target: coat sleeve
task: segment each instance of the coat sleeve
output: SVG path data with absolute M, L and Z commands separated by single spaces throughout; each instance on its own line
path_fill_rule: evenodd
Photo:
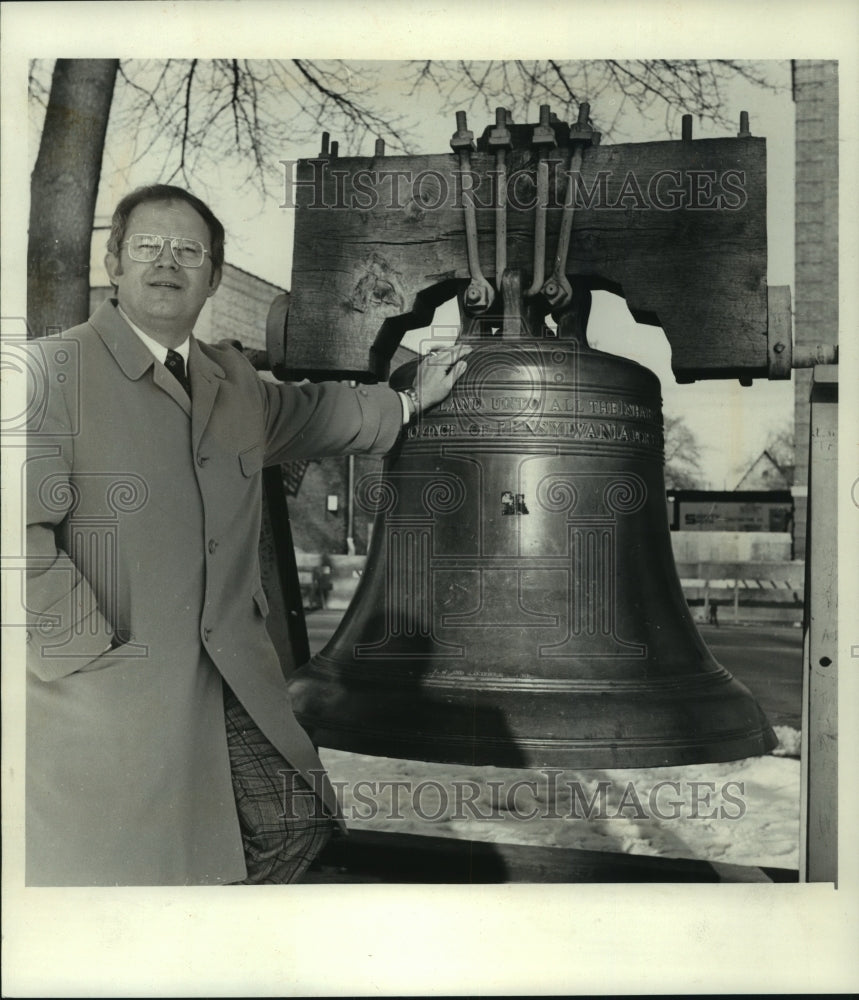
M 28 452 L 26 466 L 26 604 L 28 669 L 43 681 L 55 680 L 81 668 L 103 653 L 110 646 L 113 630 L 99 608 L 93 590 L 66 552 L 57 545 L 57 532 L 75 503 L 73 429 L 65 395 L 50 376 L 37 382 L 32 379 L 32 371 L 46 371 L 45 358 L 37 341 L 28 346 L 34 354 L 34 363 L 28 372 Z
M 297 459 L 359 453 L 383 455 L 390 451 L 398 438 L 403 426 L 402 402 L 397 392 L 385 385 L 365 386 L 354 388 L 335 382 L 296 385 L 259 381 L 263 391 L 266 426 L 266 443 L 265 464 L 269 465 Z

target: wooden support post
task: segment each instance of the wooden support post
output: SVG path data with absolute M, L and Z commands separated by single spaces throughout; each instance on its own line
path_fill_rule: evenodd
M 803 692 L 801 770 L 800 880 L 806 882 L 836 882 L 838 853 L 837 694 L 837 425 L 838 373 L 837 366 L 821 365 L 814 369 L 811 392 L 808 511 L 806 554 L 805 628 L 803 656 Z

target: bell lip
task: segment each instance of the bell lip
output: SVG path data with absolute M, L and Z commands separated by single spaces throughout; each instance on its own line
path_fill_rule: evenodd
M 493 710 L 504 717 L 503 730 L 492 732 L 493 724 L 487 715 L 487 733 L 477 736 L 469 723 L 480 715 L 480 691 L 466 687 L 457 692 L 456 704 L 448 703 L 446 715 L 440 714 L 442 702 L 434 700 L 424 706 L 430 716 L 418 713 L 421 684 L 399 689 L 385 704 L 383 683 L 358 678 L 350 690 L 346 671 L 329 672 L 314 658 L 288 681 L 297 719 L 315 744 L 337 750 L 398 759 L 529 769 L 544 767 L 583 768 L 649 768 L 725 762 L 766 755 L 779 744 L 775 732 L 751 692 L 722 668 L 716 707 L 709 723 L 693 724 L 695 712 L 704 713 L 706 700 L 685 689 L 675 693 L 654 691 L 650 706 L 642 703 L 641 693 L 615 694 L 612 718 L 625 718 L 629 730 L 622 735 L 610 732 L 600 693 L 568 700 L 578 710 L 574 718 L 556 714 L 557 696 L 546 692 L 540 710 L 532 703 L 529 713 L 515 716 L 516 692 L 493 698 Z M 535 710 L 546 724 L 566 733 L 532 736 Z M 665 719 L 678 719 L 671 730 L 666 729 Z
M 335 725 L 329 722 L 315 724 L 312 720 L 297 714 L 298 720 L 309 734 L 315 746 L 367 756 L 407 761 L 480 767 L 531 770 L 546 768 L 561 768 L 565 770 L 671 768 L 731 762 L 769 755 L 778 745 L 778 739 L 769 725 L 753 732 L 707 741 L 692 738 L 669 746 L 621 745 L 606 741 L 583 741 L 581 746 L 573 747 L 550 741 L 530 740 L 528 744 L 499 741 L 491 746 L 477 744 L 465 738 L 457 740 L 435 738 L 395 737 L 390 733 Z

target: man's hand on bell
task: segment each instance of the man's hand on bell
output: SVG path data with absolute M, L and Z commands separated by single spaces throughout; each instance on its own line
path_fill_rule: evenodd
M 419 411 L 423 412 L 438 404 L 450 394 L 454 384 L 466 370 L 467 364 L 465 357 L 473 350 L 471 346 L 461 343 L 445 348 L 432 350 L 422 359 L 416 373 L 414 388 L 416 392 Z

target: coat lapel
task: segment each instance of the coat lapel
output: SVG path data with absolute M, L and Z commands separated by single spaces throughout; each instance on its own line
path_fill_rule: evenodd
M 89 320 L 123 372 L 129 379 L 137 381 L 152 367 L 154 384 L 164 391 L 190 416 L 192 411 L 190 402 L 184 390 L 171 373 L 153 355 L 143 342 L 132 331 L 117 310 L 115 300 L 106 300 L 95 312 Z
M 196 339 L 192 336 L 190 342 L 188 368 L 191 380 L 192 400 L 191 406 L 192 420 L 192 438 L 195 451 L 210 418 L 221 381 L 226 377 L 223 368 L 205 354 L 201 349 Z
M 177 402 L 189 418 L 192 412 L 191 402 L 184 389 L 173 375 L 161 363 L 155 363 L 153 370 L 153 380 L 155 384 L 166 392 Z
M 141 340 L 131 330 L 116 309 L 116 300 L 107 300 L 100 305 L 93 314 L 89 322 L 95 329 L 125 375 L 132 380 L 139 380 L 155 363 L 155 358 Z

